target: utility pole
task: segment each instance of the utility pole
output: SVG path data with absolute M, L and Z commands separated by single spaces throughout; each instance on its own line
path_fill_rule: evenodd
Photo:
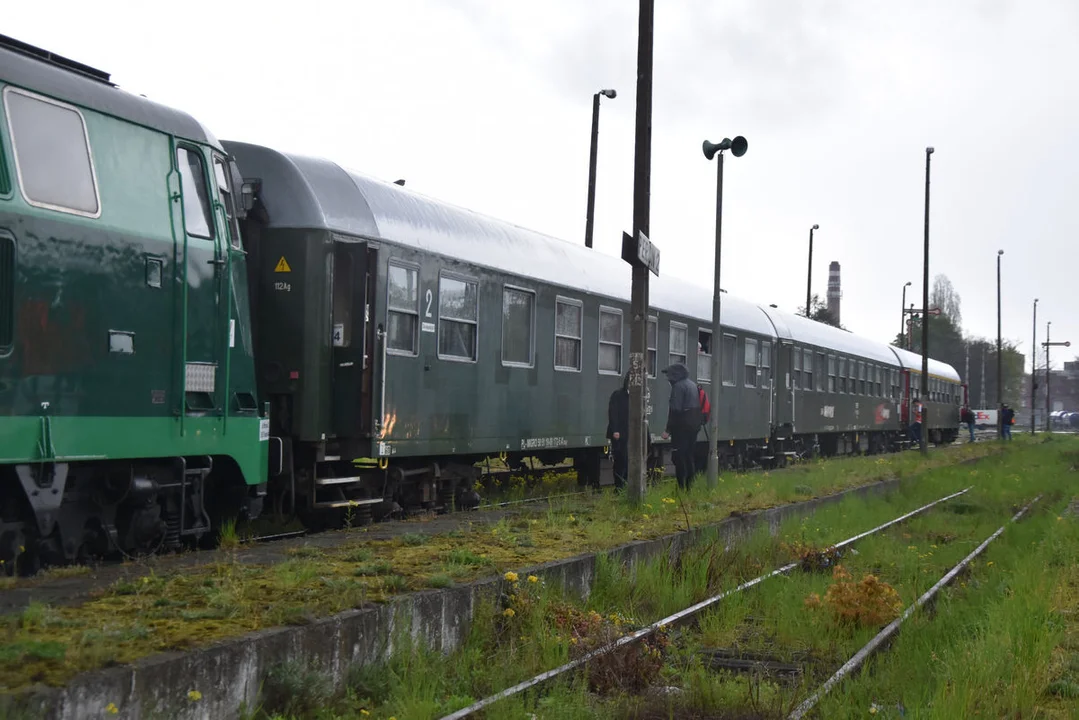
M 649 306 L 649 267 L 639 262 L 642 249 L 648 250 L 647 237 L 650 231 L 650 183 L 653 53 L 654 0 L 640 0 L 639 9 L 638 57 L 636 101 L 633 213 L 633 242 L 637 244 L 638 261 L 632 265 L 630 364 L 630 428 L 627 489 L 629 497 L 634 504 L 642 503 L 646 490 L 647 452 L 645 398 L 648 305 Z M 656 253 L 654 272 L 658 272 L 658 253 Z M 626 251 L 624 239 L 623 258 Z
M 1050 380 L 1051 376 L 1050 369 L 1050 348 L 1054 346 L 1070 347 L 1070 341 L 1060 342 L 1050 342 L 1050 332 L 1051 320 L 1047 325 L 1046 342 L 1042 344 L 1045 346 L 1046 354 L 1046 431 L 1051 432 L 1051 423 L 1050 414 L 1052 410 L 1050 388 Z
M 985 373 L 986 347 L 983 343 L 982 350 L 981 374 L 980 391 L 980 404 L 983 409 L 987 409 Z
M 1036 323 L 1038 298 L 1034 298 L 1033 305 L 1032 340 L 1031 363 L 1032 361 L 1031 378 L 1031 391 L 1030 395 L 1031 403 L 1031 432 L 1032 436 L 1036 434 L 1036 394 L 1037 384 L 1036 361 L 1037 355 L 1036 350 L 1037 346 L 1036 341 Z
M 998 435 L 1002 440 L 1003 436 L 1003 390 L 1002 357 L 1001 314 L 1001 258 L 1003 254 L 1003 250 L 998 250 L 997 263 L 997 314 L 998 318 L 997 349 L 997 398 L 998 420 Z
M 923 279 L 922 343 L 922 383 L 920 395 L 924 396 L 929 385 L 928 362 L 929 272 L 930 214 L 930 160 L 934 151 L 934 147 L 926 147 L 926 154 L 924 237 Z M 922 405 L 922 430 L 920 439 L 921 450 L 924 456 L 928 451 L 927 439 L 928 417 L 928 406 L 923 400 Z
M 808 259 L 807 282 L 807 289 L 805 311 L 805 315 L 808 319 L 812 317 L 811 308 L 811 290 L 812 268 L 813 242 L 813 235 L 815 230 L 820 228 L 818 224 L 811 225 L 809 236 L 809 250 Z
M 601 96 L 613 99 L 618 95 L 614 89 L 603 89 L 593 95 L 593 104 L 588 189 L 586 213 L 585 247 L 593 248 L 593 235 L 595 200 L 598 142 L 600 100 Z

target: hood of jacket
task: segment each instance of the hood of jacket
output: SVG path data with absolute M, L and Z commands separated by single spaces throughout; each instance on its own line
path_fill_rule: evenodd
M 684 364 L 680 363 L 675 363 L 662 371 L 666 375 L 669 382 L 673 385 L 680 381 L 688 378 L 689 376 L 688 370 Z

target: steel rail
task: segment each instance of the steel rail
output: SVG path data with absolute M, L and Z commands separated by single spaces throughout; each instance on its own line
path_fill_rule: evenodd
M 792 562 L 729 590 L 706 599 L 603 646 L 597 648 L 570 662 L 513 686 L 448 715 L 440 720 L 456 720 L 467 716 L 481 709 L 585 664 L 591 659 L 604 655 L 647 636 L 660 628 L 677 623 L 690 617 L 730 596 L 755 586 L 777 575 L 784 574 L 798 566 L 801 562 Z M 931 508 L 968 492 L 971 486 L 960 491 L 941 498 L 876 527 L 836 544 L 833 548 L 841 548 L 910 518 Z
M 890 623 L 853 656 L 811 696 L 788 715 L 788 720 L 799 720 L 817 704 L 817 702 L 845 677 L 858 668 L 892 635 L 897 631 L 902 623 L 938 593 L 942 588 L 948 584 L 998 537 L 1003 533 L 1008 524 L 1016 522 L 1043 496 L 1039 495 L 1013 516 L 1009 522 L 1002 526 L 940 579 L 914 603 L 908 607 L 900 617 Z

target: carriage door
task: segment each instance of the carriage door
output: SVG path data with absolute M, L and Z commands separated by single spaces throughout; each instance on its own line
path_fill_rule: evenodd
M 794 419 L 794 390 L 792 380 L 795 347 L 788 341 L 779 341 L 776 346 L 776 365 L 773 383 L 774 390 L 773 394 L 775 407 L 772 424 L 777 438 L 788 438 L 792 434 Z
M 335 434 L 340 438 L 356 438 L 369 435 L 371 411 L 371 379 L 373 375 L 372 346 L 369 319 L 372 313 L 373 280 L 370 276 L 376 265 L 368 258 L 376 252 L 363 242 L 335 236 L 332 269 L 332 304 L 330 329 L 333 388 L 333 424 Z

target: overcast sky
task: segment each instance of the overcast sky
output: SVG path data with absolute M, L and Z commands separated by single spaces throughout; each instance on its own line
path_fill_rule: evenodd
M 663 253 L 662 272 L 710 288 L 714 237 L 715 163 L 704 160 L 700 142 L 741 134 L 750 141 L 746 156 L 727 159 L 725 171 L 723 285 L 731 293 L 793 312 L 805 299 L 808 228 L 817 222 L 812 288 L 824 296 L 829 261 L 842 263 L 842 321 L 851 331 L 889 342 L 899 329 L 902 284 L 912 280 L 907 303 L 921 299 L 925 146 L 933 145 L 930 276 L 946 273 L 961 296 L 966 333 L 996 338 L 996 252 L 1003 248 L 1003 335 L 1029 354 L 1032 298 L 1039 297 L 1039 344 L 1051 319 L 1054 339 L 1079 341 L 1075 269 L 1079 260 L 1079 81 L 1079 4 L 1073 0 L 831 0 L 658 0 L 655 21 L 651 236 Z M 618 254 L 621 232 L 631 227 L 638 4 L 629 0 L 549 0 L 537 4 L 496 0 L 373 0 L 291 3 L 287 12 L 269 3 L 186 0 L 181 6 L 108 0 L 91 3 L 39 1 L 5 6 L 3 32 L 108 71 L 120 86 L 194 114 L 221 139 L 245 140 L 327 158 L 381 179 L 406 178 L 410 189 L 574 242 L 583 242 L 592 93 L 603 87 L 617 88 L 618 98 L 602 101 L 595 242 L 597 251 Z

